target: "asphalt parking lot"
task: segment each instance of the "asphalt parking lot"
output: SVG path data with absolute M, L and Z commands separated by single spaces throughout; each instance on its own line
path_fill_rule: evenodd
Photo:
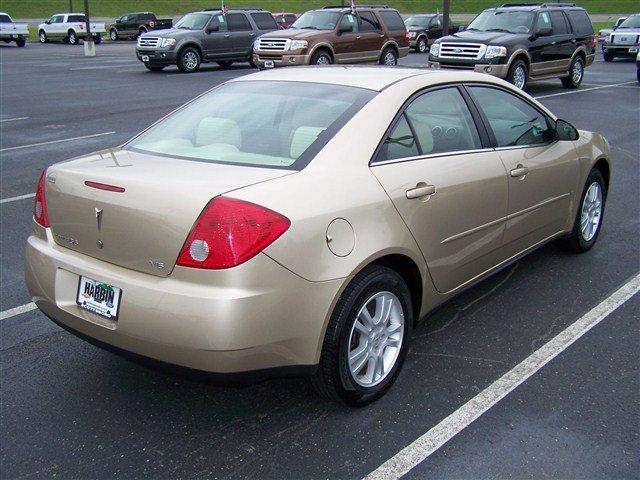
M 597 62 L 587 70 L 583 84 L 578 91 L 564 90 L 557 79 L 530 85 L 529 93 L 576 127 L 603 133 L 611 144 L 615 170 L 598 245 L 585 255 L 570 255 L 551 243 L 441 307 L 416 329 L 404 369 L 394 388 L 377 403 L 358 411 L 320 400 L 305 379 L 281 379 L 235 389 L 139 366 L 78 340 L 29 307 L 30 298 L 23 281 L 24 244 L 30 228 L 33 190 L 43 168 L 58 161 L 119 144 L 187 100 L 228 79 L 254 71 L 242 63 L 227 70 L 211 65 L 192 75 L 179 74 L 175 67 L 159 74 L 149 73 L 133 56 L 133 42 L 98 45 L 98 58 L 85 59 L 79 46 L 30 44 L 24 49 L 0 46 L 0 280 L 1 408 L 0 477 L 5 478 L 49 477 L 68 478 L 196 478 L 363 478 L 465 404 L 640 272 L 640 138 L 640 94 L 633 61 Z M 408 473 L 405 478 L 640 478 L 640 403 L 639 396 L 640 295 L 636 294 L 486 413 Z M 400 63 L 417 67 L 425 64 L 426 56 L 411 54 Z

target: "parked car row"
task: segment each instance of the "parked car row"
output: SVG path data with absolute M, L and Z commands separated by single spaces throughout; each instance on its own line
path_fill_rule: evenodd
M 85 15 L 81 13 L 70 13 L 68 14 L 57 14 L 53 15 L 46 21 L 38 26 L 38 38 L 41 43 L 46 43 L 53 40 L 59 40 L 73 45 L 78 44 L 79 40 L 87 38 L 86 19 Z M 90 22 L 90 34 L 97 44 L 101 43 L 102 36 L 105 32 L 105 24 L 101 22 Z

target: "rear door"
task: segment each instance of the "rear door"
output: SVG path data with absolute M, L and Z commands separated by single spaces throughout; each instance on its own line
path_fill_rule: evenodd
M 387 192 L 421 249 L 436 287 L 440 292 L 448 292 L 477 277 L 503 260 L 501 252 L 508 198 L 506 171 L 498 155 L 488 147 L 488 139 L 478 117 L 474 119 L 460 87 L 451 86 L 429 90 L 415 97 L 394 122 L 373 161 L 371 169 Z
M 564 71 L 568 70 L 569 64 L 575 49 L 575 39 L 568 20 L 562 10 L 551 10 L 550 15 L 554 36 L 552 37 L 556 43 L 555 45 L 559 71 Z
M 380 22 L 376 16 L 370 11 L 364 11 L 358 14 L 358 26 L 359 32 L 356 44 L 357 49 L 361 54 L 360 61 L 369 61 L 378 59 L 385 39 L 385 35 Z
M 500 157 L 508 174 L 509 196 L 508 217 L 505 233 L 505 251 L 510 257 L 562 231 L 571 223 L 570 214 L 572 204 L 576 199 L 576 180 L 579 176 L 579 168 L 573 143 L 556 140 L 552 121 L 542 112 L 519 95 L 494 86 L 470 86 L 469 90 L 476 103 L 486 117 Z
M 247 16 L 243 13 L 231 13 L 226 15 L 227 19 L 228 27 L 231 38 L 232 52 L 234 56 L 248 56 L 255 38 L 255 33 L 251 24 Z

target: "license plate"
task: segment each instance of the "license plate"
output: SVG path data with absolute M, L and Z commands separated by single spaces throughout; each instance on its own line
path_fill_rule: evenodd
M 76 303 L 82 308 L 104 317 L 115 321 L 117 319 L 121 296 L 122 292 L 120 288 L 83 276 L 79 279 Z
M 149 60 L 149 56 L 145 55 L 144 55 L 141 57 L 143 62 L 148 62 Z
M 275 65 L 273 60 L 269 60 L 265 61 L 265 68 L 274 68 Z

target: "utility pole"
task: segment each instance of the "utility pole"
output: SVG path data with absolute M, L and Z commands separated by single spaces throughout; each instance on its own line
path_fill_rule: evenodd
M 84 0 L 84 10 L 86 26 L 86 37 L 84 43 L 84 55 L 87 57 L 95 57 L 95 44 L 91 35 L 90 22 L 89 11 L 88 0 Z
M 450 12 L 451 0 L 443 0 L 443 36 L 447 36 L 449 34 L 450 20 Z
M 69 0 L 69 13 L 73 13 L 73 0 Z

